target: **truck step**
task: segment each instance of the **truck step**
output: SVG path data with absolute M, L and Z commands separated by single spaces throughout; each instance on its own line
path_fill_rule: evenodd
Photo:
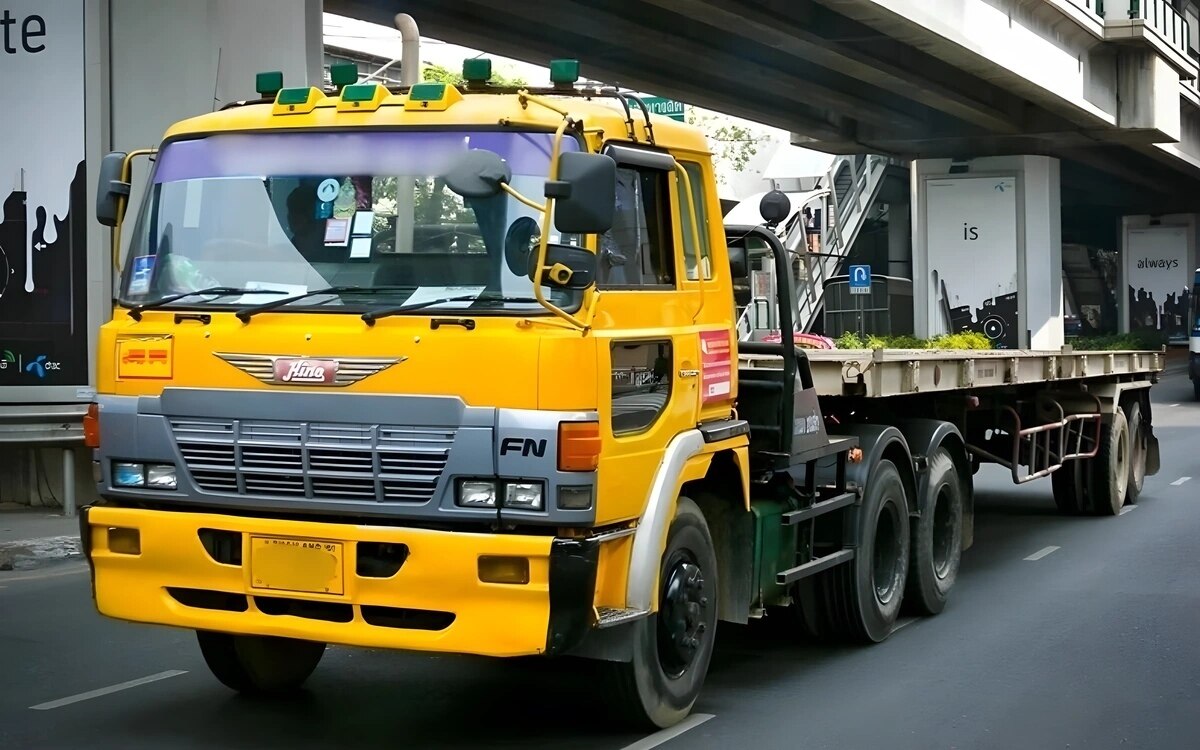
M 829 513 L 853 504 L 857 499 L 857 492 L 846 492 L 816 503 L 811 506 L 782 514 L 782 519 L 785 526 L 795 525 L 812 519 L 824 514 Z
M 650 614 L 649 611 L 633 609 L 622 609 L 603 607 L 597 608 L 598 617 L 597 628 L 607 628 L 644 618 Z
M 777 584 L 782 585 L 787 585 L 801 579 L 812 575 L 844 562 L 848 562 L 854 558 L 856 552 L 852 549 L 846 549 L 813 560 L 798 566 L 777 573 Z

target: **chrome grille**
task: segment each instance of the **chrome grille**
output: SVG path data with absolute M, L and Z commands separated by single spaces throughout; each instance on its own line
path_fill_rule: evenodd
M 171 420 L 172 433 L 189 472 L 199 489 L 213 492 L 323 499 L 342 499 L 405 503 L 424 503 L 432 499 L 455 436 L 455 430 L 379 425 L 243 420 L 175 419 Z

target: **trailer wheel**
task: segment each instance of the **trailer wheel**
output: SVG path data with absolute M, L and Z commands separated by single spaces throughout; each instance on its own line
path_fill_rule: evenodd
M 1088 467 L 1088 459 L 1075 459 L 1067 462 L 1050 476 L 1054 500 L 1059 511 L 1066 515 L 1079 515 L 1084 509 L 1084 473 Z
M 1147 466 L 1148 446 L 1148 431 L 1143 423 L 1142 410 L 1140 400 L 1136 398 L 1128 403 L 1128 407 L 1125 411 L 1128 424 L 1129 442 L 1129 478 L 1126 495 L 1125 503 L 1135 503 L 1144 487 Z
M 956 578 L 961 558 L 964 493 L 962 482 L 951 455 L 944 447 L 940 447 L 930 455 L 928 463 L 928 495 L 920 499 L 920 516 L 912 530 L 911 561 L 905 598 L 913 609 L 923 614 L 937 614 L 943 610 Z
M 1117 515 L 1125 503 L 1130 479 L 1130 439 L 1127 419 L 1124 412 L 1118 407 L 1109 422 L 1102 427 L 1099 451 L 1086 468 L 1090 470 L 1087 479 L 1087 497 L 1089 510 L 1096 515 Z
M 858 642 L 880 642 L 890 634 L 899 613 L 906 585 L 909 558 L 910 534 L 904 485 L 896 466 L 889 460 L 881 460 L 872 470 L 858 517 L 860 543 L 854 560 L 821 576 L 816 583 L 824 595 L 823 611 L 831 630 Z
M 626 663 L 610 663 L 603 665 L 615 708 L 633 724 L 646 728 L 665 728 L 682 720 L 690 711 L 702 688 L 712 654 L 717 618 L 717 564 L 710 533 L 702 512 L 691 499 L 680 497 L 661 562 L 657 613 L 631 625 L 633 659 Z
M 203 657 L 212 674 L 223 684 L 236 691 L 246 693 L 282 693 L 297 690 L 312 673 L 321 659 L 326 647 L 324 643 L 294 639 L 259 636 L 234 635 L 207 631 L 197 631 L 197 636 Z

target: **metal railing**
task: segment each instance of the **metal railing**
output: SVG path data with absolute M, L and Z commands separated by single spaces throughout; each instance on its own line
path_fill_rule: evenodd
M 1103 19 L 1105 15 L 1105 4 L 1104 0 L 1068 0 L 1069 3 L 1084 11 L 1098 19 Z
M 887 157 L 874 155 L 838 156 L 825 179 L 829 189 L 825 199 L 824 225 L 820 230 L 821 245 L 820 252 L 809 252 L 807 244 L 807 233 L 802 221 L 793 228 L 785 242 L 785 247 L 800 262 L 797 277 L 797 329 L 806 332 L 810 330 L 820 310 L 827 280 L 838 274 L 870 211 L 887 167 L 891 162 Z
M 1170 45 L 1182 53 L 1186 55 L 1189 35 L 1189 25 L 1185 18 L 1176 10 L 1168 0 L 1124 0 L 1128 5 L 1128 18 L 1133 19 L 1140 19 L 1153 29 Z M 1120 0 L 1109 0 L 1111 4 Z

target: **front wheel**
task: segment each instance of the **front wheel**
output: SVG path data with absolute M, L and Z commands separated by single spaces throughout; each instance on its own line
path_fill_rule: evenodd
M 702 688 L 712 654 L 717 618 L 717 564 L 710 533 L 702 512 L 691 499 L 680 497 L 661 562 L 657 613 L 631 624 L 632 661 L 604 665 L 616 708 L 637 726 L 652 729 L 664 728 L 677 723 L 688 715 Z
M 236 691 L 246 693 L 282 693 L 297 690 L 313 672 L 323 655 L 327 644 L 294 639 L 259 636 L 237 635 L 206 631 L 196 631 L 202 654 L 209 669 L 220 682 Z

